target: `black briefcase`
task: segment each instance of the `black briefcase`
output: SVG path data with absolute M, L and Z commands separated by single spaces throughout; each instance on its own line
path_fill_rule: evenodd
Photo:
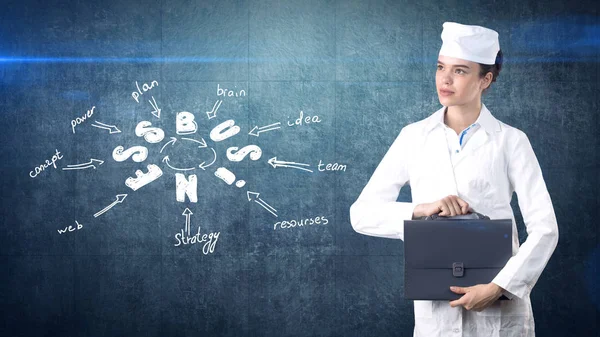
M 491 220 L 486 216 L 475 212 L 470 214 L 451 217 L 444 217 L 435 215 L 412 220 L 404 220 L 404 258 L 405 298 L 413 300 L 455 300 L 463 296 L 450 291 L 450 286 L 468 287 L 473 285 L 490 283 L 505 265 L 512 255 L 512 219 Z M 503 295 L 498 299 L 503 300 L 509 299 Z

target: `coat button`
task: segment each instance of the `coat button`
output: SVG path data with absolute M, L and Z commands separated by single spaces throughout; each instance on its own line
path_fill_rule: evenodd
M 458 333 L 461 331 L 457 328 L 456 328 L 454 329 L 453 330 L 454 333 Z

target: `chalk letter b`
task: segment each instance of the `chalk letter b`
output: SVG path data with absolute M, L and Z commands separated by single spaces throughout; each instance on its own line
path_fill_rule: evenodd
M 197 132 L 197 124 L 194 120 L 195 118 L 193 114 L 189 112 L 184 112 L 177 113 L 176 122 L 176 133 L 180 135 L 191 134 Z

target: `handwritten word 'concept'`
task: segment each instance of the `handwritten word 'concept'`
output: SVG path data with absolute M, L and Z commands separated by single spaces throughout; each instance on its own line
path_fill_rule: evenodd
M 82 118 L 78 117 L 71 121 L 72 131 L 74 134 L 75 132 L 75 127 L 80 124 L 82 124 L 85 120 L 93 115 L 95 106 L 93 106 L 92 109 L 88 110 L 86 114 L 82 115 Z
M 191 236 L 186 236 L 184 229 L 181 229 L 181 233 L 178 233 L 174 236 L 177 242 L 174 246 L 193 244 L 205 242 L 203 248 L 203 252 L 206 256 L 206 254 L 213 253 L 218 239 L 221 232 L 216 232 L 208 234 L 203 234 L 201 239 L 200 227 L 199 225 L 198 231 L 195 235 Z
M 77 227 L 75 228 L 70 225 L 66 227 L 65 228 L 64 230 L 58 229 L 59 234 L 62 234 L 66 232 L 71 232 L 82 229 L 83 227 L 83 225 L 78 223 L 76 220 L 76 223 Z
M 308 226 L 316 224 L 321 224 L 321 220 L 323 225 L 327 225 L 329 221 L 325 216 L 321 216 L 314 218 L 310 218 L 298 220 L 281 221 L 275 223 L 273 229 L 276 230 L 278 226 L 282 229 L 298 227 Z
M 139 97 L 156 86 L 158 86 L 158 82 L 154 80 L 154 82 L 153 80 L 149 86 L 146 82 L 142 85 L 143 93 L 140 89 L 139 85 L 137 81 L 135 83 L 137 90 L 137 92 L 132 92 L 132 97 L 138 104 L 139 102 Z
M 60 155 L 60 153 L 56 148 L 56 153 L 53 155 L 51 159 L 45 161 L 45 164 L 42 164 L 36 167 L 29 174 L 31 178 L 35 178 L 37 176 L 43 171 L 50 166 L 53 166 L 56 170 L 56 162 L 64 157 Z
M 217 89 L 217 96 L 236 97 L 242 97 L 246 96 L 246 91 L 244 90 L 243 89 L 238 92 L 235 92 L 231 90 L 226 89 L 222 89 L 220 86 L 220 84 L 218 84 Z

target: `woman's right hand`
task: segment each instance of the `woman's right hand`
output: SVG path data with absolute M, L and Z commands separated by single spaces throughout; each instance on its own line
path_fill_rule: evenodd
M 413 218 L 434 215 L 432 214 L 437 214 L 440 216 L 450 216 L 463 215 L 473 211 L 469 206 L 467 202 L 455 195 L 449 195 L 437 201 L 430 203 L 420 204 L 416 206 L 413 212 Z

